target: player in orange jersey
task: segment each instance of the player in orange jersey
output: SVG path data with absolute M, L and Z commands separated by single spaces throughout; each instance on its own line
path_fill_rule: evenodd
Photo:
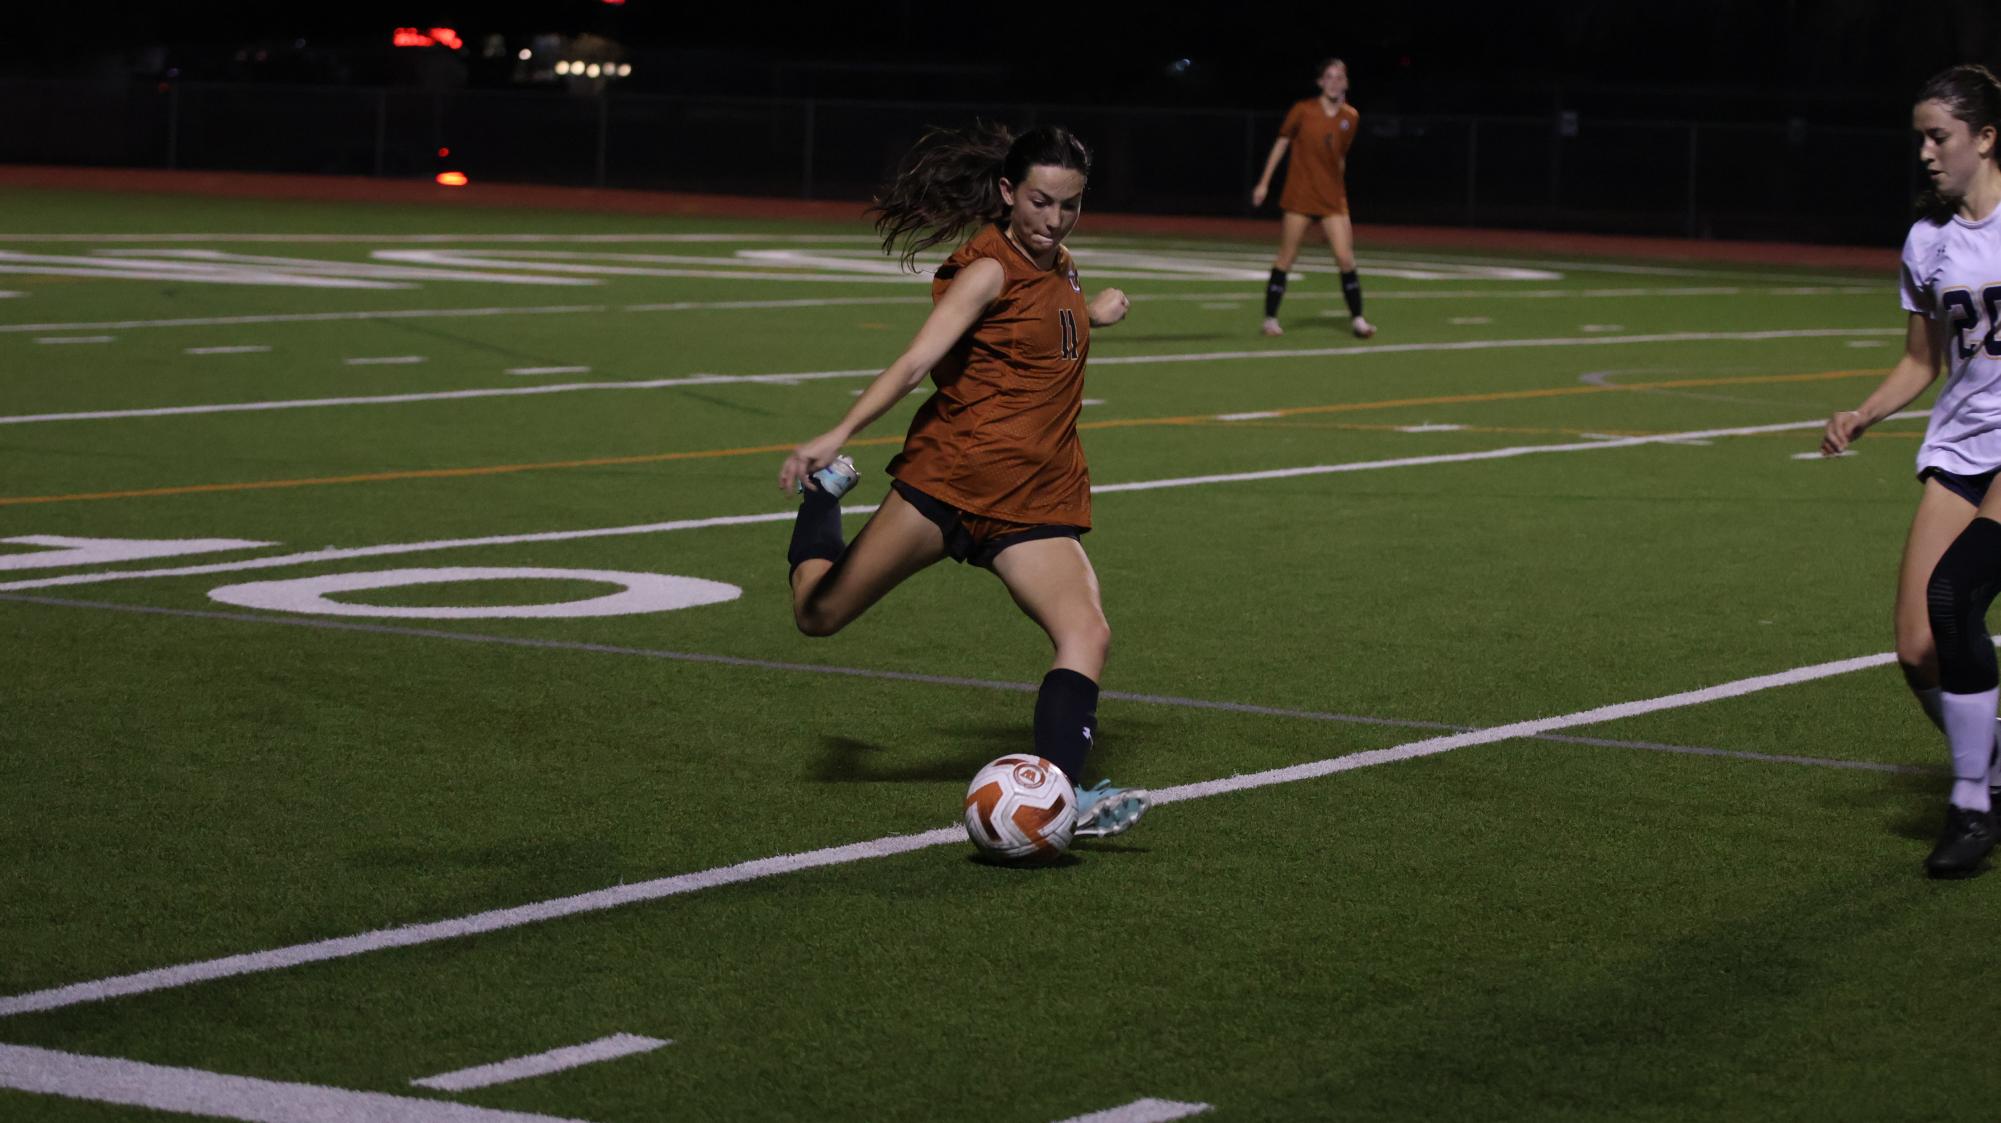
M 919 252 L 974 231 L 935 274 L 933 309 L 901 356 L 873 380 L 835 427 L 796 448 L 779 472 L 780 488 L 805 494 L 789 548 L 795 622 L 807 636 L 832 636 L 907 577 L 947 557 L 992 570 L 1024 612 L 1047 632 L 1056 652 L 1039 689 L 1034 720 L 1035 752 L 1059 766 L 1078 788 L 1078 835 L 1114 835 L 1132 827 L 1148 807 L 1148 793 L 1101 784 L 1087 790 L 1080 777 L 1096 731 L 1095 708 L 1110 639 L 1096 576 L 1079 538 L 1092 525 L 1089 477 L 1077 431 L 1091 330 L 1120 322 L 1129 307 L 1124 293 L 1108 288 L 1087 300 L 1064 240 L 1079 220 L 1091 154 L 1068 130 L 1045 126 L 1016 137 L 1003 127 L 977 125 L 964 131 L 934 130 L 916 144 L 872 208 L 886 252 L 900 250 L 907 268 Z M 937 387 L 912 421 L 902 450 L 888 465 L 892 488 L 852 544 L 843 543 L 838 500 L 859 478 L 840 448 L 928 377 Z
M 1337 264 L 1354 335 L 1368 339 L 1376 330 L 1362 315 L 1362 297 L 1356 266 L 1345 182 L 1346 156 L 1359 130 L 1359 112 L 1347 101 L 1348 75 L 1342 59 L 1325 59 L 1318 72 L 1319 95 L 1296 103 L 1285 118 L 1261 176 L 1252 193 L 1252 206 L 1262 206 L 1278 163 L 1290 150 L 1291 158 L 1279 202 L 1282 212 L 1281 242 L 1268 282 L 1262 331 L 1270 337 L 1283 334 L 1277 315 L 1290 271 L 1310 222 L 1317 218 Z

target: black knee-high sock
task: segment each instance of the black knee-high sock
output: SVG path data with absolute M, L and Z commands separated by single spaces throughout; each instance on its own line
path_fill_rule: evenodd
M 1359 317 L 1362 313 L 1362 294 L 1357 271 L 1345 271 L 1340 274 L 1342 291 L 1344 298 L 1352 316 Z
M 1993 689 L 1997 684 L 1997 660 L 1985 623 L 1986 611 L 2001 589 L 2001 522 L 1976 517 L 1946 550 L 1935 567 L 1927 588 L 1928 614 L 1940 663 L 1940 684 L 1948 694 L 1969 694 Z
M 1992 803 L 1987 781 L 1994 762 L 1994 737 L 1998 678 L 1996 657 L 1985 623 L 1986 611 L 2001 590 L 2001 522 L 1976 517 L 1943 553 L 1928 582 L 1927 607 L 1940 667 L 1940 716 L 1955 770 L 1951 801 L 1956 806 L 1985 812 Z
M 1063 667 L 1049 672 L 1042 681 L 1037 698 L 1034 721 L 1034 741 L 1037 754 L 1057 765 L 1076 786 L 1082 787 L 1082 771 L 1095 736 L 1095 707 L 1099 692 L 1098 684 L 1083 674 Z
M 1285 293 L 1287 282 L 1287 271 L 1273 267 L 1270 274 L 1265 300 L 1265 313 L 1267 318 L 1274 318 Z
M 788 561 L 793 569 L 807 559 L 838 560 L 845 549 L 841 526 L 840 501 L 821 490 L 808 487 L 794 526 L 788 553 Z

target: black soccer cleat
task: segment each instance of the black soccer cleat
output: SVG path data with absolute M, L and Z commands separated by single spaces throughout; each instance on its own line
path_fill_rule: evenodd
M 1978 872 L 1984 860 L 1995 847 L 1997 839 L 1993 813 L 1951 806 L 1948 810 L 1945 826 L 1935 847 L 1925 861 L 1927 875 L 1934 878 L 1962 878 L 1971 876 Z

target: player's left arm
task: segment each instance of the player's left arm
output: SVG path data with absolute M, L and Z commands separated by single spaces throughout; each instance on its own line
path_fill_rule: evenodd
M 1130 302 L 1124 291 L 1114 288 L 1108 288 L 1102 290 L 1089 300 L 1087 304 L 1090 324 L 1093 328 L 1110 326 L 1119 322 L 1127 315 Z

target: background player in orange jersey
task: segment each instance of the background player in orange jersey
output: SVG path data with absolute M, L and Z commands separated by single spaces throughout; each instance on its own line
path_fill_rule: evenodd
M 1345 158 L 1359 130 L 1359 112 L 1347 101 L 1348 77 L 1344 61 L 1330 57 L 1318 69 L 1319 95 L 1297 102 L 1287 115 L 1252 194 L 1252 206 L 1263 206 L 1271 180 L 1280 160 L 1290 151 L 1292 156 L 1279 202 L 1282 212 L 1281 244 L 1268 281 L 1263 332 L 1271 337 L 1283 334 L 1277 315 L 1291 268 L 1310 222 L 1317 218 L 1335 259 L 1355 336 L 1368 339 L 1376 330 L 1362 315 L 1362 297 L 1354 257 L 1352 228 L 1345 186 Z
M 805 493 L 789 549 L 795 621 L 805 635 L 831 636 L 906 578 L 946 557 L 992 570 L 1024 612 L 1047 632 L 1056 654 L 1038 692 L 1034 718 L 1035 752 L 1060 767 L 1078 789 L 1078 835 L 1114 835 L 1132 827 L 1148 807 L 1148 793 L 1101 784 L 1086 790 L 1080 776 L 1095 735 L 1095 707 L 1110 638 L 1095 573 L 1079 539 L 1091 524 L 1089 477 L 1077 431 L 1091 328 L 1116 324 L 1128 311 L 1124 293 L 1108 288 L 1087 301 L 1064 240 L 1079 221 L 1091 154 L 1068 130 L 1044 126 L 1015 138 L 1003 127 L 977 125 L 964 131 L 932 130 L 911 150 L 873 208 L 886 253 L 901 243 L 906 267 L 920 251 L 975 231 L 935 274 L 932 311 L 902 355 L 874 379 L 835 427 L 796 448 L 778 473 L 781 488 Z M 911 423 L 903 449 L 888 465 L 893 487 L 851 545 L 842 543 L 839 499 L 859 478 L 840 447 L 919 385 L 929 375 L 937 387 Z

